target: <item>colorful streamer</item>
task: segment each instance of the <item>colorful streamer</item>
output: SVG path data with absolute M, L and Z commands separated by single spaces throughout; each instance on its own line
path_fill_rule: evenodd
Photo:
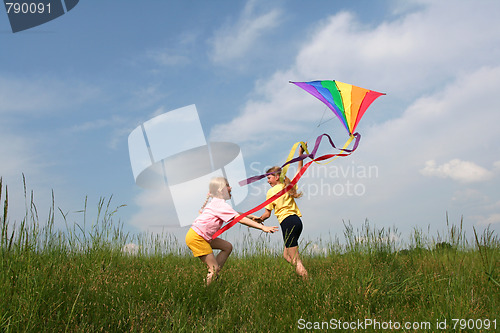
M 352 150 L 343 153 L 323 155 L 319 157 L 312 160 L 303 166 L 290 183 L 282 190 L 262 203 L 246 212 L 241 214 L 229 222 L 224 227 L 220 229 L 213 235 L 212 239 L 214 239 L 237 223 L 242 219 L 247 216 L 263 208 L 283 195 L 293 188 L 298 182 L 302 176 L 313 162 L 317 162 L 330 159 L 335 157 L 342 156 L 347 156 L 354 152 L 357 147 L 357 143 L 359 142 L 360 135 L 356 132 L 357 138 L 355 145 Z M 300 158 L 303 156 L 308 156 L 305 154 L 298 157 Z
M 324 137 L 328 138 L 329 142 L 333 149 L 338 149 L 344 152 L 348 152 L 350 154 L 356 150 L 358 146 L 361 135 L 358 133 L 353 134 L 344 145 L 343 148 L 337 148 L 328 134 L 325 133 L 317 137 L 313 150 L 309 154 L 306 146 L 304 142 L 298 142 L 294 144 L 286 161 L 281 167 L 282 169 L 282 173 L 283 179 L 286 174 L 289 165 L 296 162 L 303 160 L 309 157 L 314 160 L 322 139 Z M 241 181 L 239 183 L 240 186 L 244 186 L 266 177 L 271 173 L 266 173 L 261 175 L 251 177 Z M 292 159 L 295 151 L 299 144 L 303 147 L 306 153 Z M 356 140 L 352 149 L 347 149 L 347 146 L 351 143 L 353 139 L 357 139 Z M 334 154 L 336 156 L 346 156 L 348 155 Z

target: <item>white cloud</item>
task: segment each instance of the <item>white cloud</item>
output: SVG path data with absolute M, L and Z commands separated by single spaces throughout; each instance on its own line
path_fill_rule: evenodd
M 500 224 L 500 215 L 499 213 L 495 213 L 485 217 L 478 217 L 477 220 L 477 224 L 481 226 L 486 226 L 491 225 Z
M 0 176 L 7 178 L 16 178 L 20 176 L 22 172 L 27 172 L 32 173 L 37 169 L 34 157 L 35 150 L 32 148 L 32 144 L 26 139 L 20 136 L 13 135 L 6 132 L 3 128 L 0 135 L 1 142 L 9 144 L 0 144 L 0 155 L 2 158 L 2 163 L 0 163 Z
M 191 57 L 194 48 L 198 42 L 199 36 L 193 33 L 187 33 L 183 32 L 173 41 L 169 41 L 166 46 L 152 49 L 146 51 L 145 56 L 146 60 L 151 60 L 156 64 L 163 67 L 164 66 L 170 67 L 177 66 L 175 67 L 184 66 L 190 64 L 193 60 Z
M 17 222 L 17 226 L 26 214 L 25 195 L 25 184 L 27 191 L 27 200 L 30 200 L 30 191 L 33 190 L 36 198 L 35 202 L 39 216 L 45 217 L 46 208 L 51 206 L 50 186 L 54 185 L 53 178 L 46 173 L 53 162 L 45 160 L 42 154 L 38 148 L 36 139 L 12 133 L 9 128 L 0 123 L 0 154 L 1 158 L 0 167 L 0 177 L 2 180 L 2 207 L 6 196 L 5 191 L 7 188 L 8 196 L 8 216 L 11 226 Z M 23 174 L 27 183 L 23 184 Z
M 36 77 L 18 78 L 0 77 L 0 114 L 7 114 L 19 116 L 20 112 L 27 113 L 36 116 L 43 114 L 50 113 L 74 106 L 96 98 L 99 94 L 98 88 L 80 82 L 69 80 L 61 80 L 48 77 Z
M 284 74 L 278 73 L 271 79 L 267 83 L 263 83 L 260 88 L 266 91 L 257 97 L 247 102 L 241 115 L 235 118 L 229 123 L 214 126 L 210 134 L 212 140 L 224 140 L 239 143 L 248 147 L 248 143 L 266 148 L 271 144 L 265 141 L 273 141 L 282 137 L 287 133 L 306 130 L 311 115 L 300 111 L 306 109 L 314 109 L 310 107 L 310 101 L 311 97 L 299 91 L 297 87 L 287 84 L 288 80 Z M 317 116 L 322 115 L 318 109 Z M 270 93 L 266 90 L 270 88 Z M 303 120 L 305 124 L 301 123 Z
M 91 131 L 103 128 L 110 127 L 114 127 L 121 124 L 125 123 L 127 120 L 120 116 L 115 115 L 107 119 L 98 119 L 87 121 L 83 123 L 79 124 L 73 126 L 68 129 L 71 132 L 82 132 Z
M 114 115 L 109 118 L 105 119 L 104 118 L 86 121 L 80 124 L 77 124 L 63 130 L 70 135 L 79 134 L 87 132 L 94 132 L 96 133 L 101 130 L 106 130 L 108 138 L 107 141 L 107 146 L 112 149 L 116 149 L 125 142 L 127 137 L 133 129 L 130 125 L 131 121 L 127 118 L 122 116 Z
M 452 199 L 452 201 L 457 203 L 459 205 L 472 204 L 470 203 L 477 204 L 483 204 L 488 202 L 488 198 L 485 194 L 478 190 L 469 188 L 459 190 L 454 193 Z
M 256 47 L 260 39 L 280 23 L 281 11 L 278 9 L 267 9 L 263 12 L 258 12 L 257 6 L 259 1 L 251 0 L 246 5 L 237 22 L 228 25 L 216 32 L 210 43 L 212 48 L 211 57 L 214 62 L 219 64 L 223 64 L 228 61 L 232 61 L 256 52 Z
M 152 59 L 153 61 L 162 66 L 181 66 L 189 64 L 191 62 L 188 56 L 175 53 L 173 50 L 167 49 L 165 50 L 152 50 L 147 53 L 148 58 Z
M 179 227 L 179 222 L 175 208 L 169 191 L 166 187 L 160 190 L 142 190 L 135 198 L 135 203 L 140 210 L 132 216 L 129 223 L 141 230 L 161 230 L 165 227 Z
M 417 96 L 423 92 L 430 92 L 458 74 L 475 69 L 479 63 L 497 63 L 500 51 L 499 47 L 492 47 L 500 38 L 500 32 L 490 28 L 494 24 L 499 5 L 489 2 L 490 6 L 475 6 L 473 11 L 465 1 L 452 6 L 445 2 L 430 4 L 414 12 L 395 20 L 385 22 L 375 27 L 367 26 L 358 21 L 352 13 L 341 13 L 332 17 L 311 34 L 311 41 L 303 47 L 297 58 L 296 75 L 304 80 L 333 78 L 345 82 L 356 82 L 363 86 L 388 92 L 393 96 L 406 99 Z M 470 24 L 463 25 L 463 16 L 475 25 L 472 29 Z
M 467 161 L 463 161 L 459 159 L 454 159 L 446 163 L 439 165 L 437 165 L 436 161 L 432 160 L 427 161 L 424 168 L 420 170 L 423 175 L 433 177 L 447 178 L 466 183 L 478 182 L 490 180 L 493 175 L 490 171 L 472 162 Z
M 40 144 L 45 138 L 32 131 L 27 131 L 17 126 L 17 119 L 36 119 L 41 116 L 54 113 L 73 103 L 77 103 L 89 97 L 93 89 L 83 89 L 84 96 L 77 97 L 76 87 L 62 81 L 49 78 L 13 78 L 0 76 L 0 114 L 2 118 L 0 125 L 0 154 L 2 161 L 0 165 L 0 175 L 6 183 L 13 182 L 19 183 L 22 173 L 26 174 L 28 178 L 44 178 L 45 168 L 51 163 L 41 157 Z

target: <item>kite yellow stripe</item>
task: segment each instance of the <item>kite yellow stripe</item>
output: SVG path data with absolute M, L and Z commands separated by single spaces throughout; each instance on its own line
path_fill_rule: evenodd
M 337 81 L 335 81 L 339 91 L 342 98 L 343 106 L 344 106 L 345 118 L 348 124 L 349 129 L 350 129 L 352 116 L 351 117 L 352 109 L 352 85 Z

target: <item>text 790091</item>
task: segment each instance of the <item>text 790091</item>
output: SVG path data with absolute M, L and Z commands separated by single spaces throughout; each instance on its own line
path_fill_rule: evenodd
M 32 2 L 29 3 L 25 2 L 22 3 L 18 2 L 5 2 L 7 14 L 42 14 L 46 13 L 51 14 L 51 4 L 49 3 L 46 4 L 42 2 L 38 3 Z

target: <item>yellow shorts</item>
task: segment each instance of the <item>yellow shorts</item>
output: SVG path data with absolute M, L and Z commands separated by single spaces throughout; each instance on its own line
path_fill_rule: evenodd
M 191 228 L 190 228 L 186 235 L 185 240 L 188 247 L 192 250 L 194 258 L 195 257 L 199 257 L 205 255 L 207 255 L 213 253 L 213 251 L 209 243 L 199 235 Z

